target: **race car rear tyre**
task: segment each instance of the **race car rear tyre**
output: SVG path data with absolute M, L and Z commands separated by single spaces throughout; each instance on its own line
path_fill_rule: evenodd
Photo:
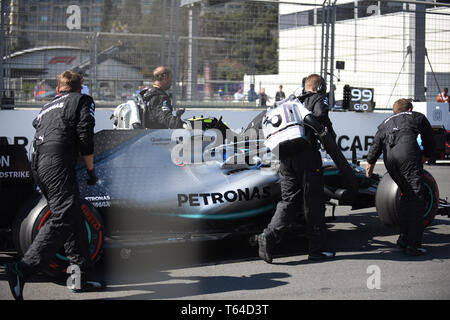
M 400 203 L 400 197 L 401 193 L 396 183 L 392 179 L 388 173 L 386 173 L 380 182 L 377 189 L 375 199 L 376 208 L 381 222 L 386 225 L 396 230 L 399 230 L 399 220 L 398 215 Z M 424 170 L 425 200 L 423 220 L 424 228 L 431 224 L 438 210 L 439 202 L 439 190 L 435 180 L 430 173 Z
M 13 230 L 13 237 L 15 245 L 19 252 L 23 255 L 30 246 L 35 237 L 50 215 L 50 211 L 45 198 L 39 195 L 34 195 L 22 208 L 14 223 Z M 96 262 L 101 256 L 104 234 L 103 222 L 97 210 L 87 201 L 83 199 L 81 201 L 81 209 L 85 217 L 85 224 L 89 239 L 89 252 L 91 261 Z M 49 263 L 44 266 L 42 271 L 48 275 L 59 278 L 64 276 L 67 268 L 69 265 L 69 261 L 65 255 L 63 247 Z

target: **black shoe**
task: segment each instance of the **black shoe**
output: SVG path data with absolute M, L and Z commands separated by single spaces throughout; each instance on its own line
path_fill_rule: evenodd
M 272 249 L 267 240 L 266 234 L 262 233 L 258 235 L 258 243 L 259 247 L 258 254 L 261 259 L 268 263 L 272 263 L 272 254 L 271 249 Z
M 308 260 L 313 260 L 315 261 L 320 260 L 324 260 L 334 258 L 336 254 L 334 253 L 336 252 L 325 251 L 321 251 L 323 252 L 311 253 L 308 256 Z
M 396 243 L 398 247 L 402 249 L 406 249 L 407 245 L 405 240 L 405 236 L 402 234 L 401 233 Z
M 25 285 L 24 277 L 22 273 L 18 268 L 18 263 L 9 263 L 4 265 L 8 280 L 11 292 L 15 300 L 23 300 L 23 293 L 24 283 Z
M 406 242 L 402 239 L 404 238 L 399 237 L 397 241 L 397 247 L 399 247 L 401 249 L 406 249 Z
M 104 289 L 105 285 L 104 283 L 97 281 L 86 281 L 83 286 L 79 289 L 72 289 L 70 290 L 74 293 L 78 293 L 95 292 L 101 291 Z
M 407 246 L 405 250 L 405 254 L 409 256 L 418 256 L 423 255 L 427 253 L 427 250 L 423 248 L 419 247 Z

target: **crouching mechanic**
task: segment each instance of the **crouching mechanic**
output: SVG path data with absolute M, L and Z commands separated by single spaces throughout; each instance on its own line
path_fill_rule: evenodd
M 75 168 L 80 153 L 87 168 L 88 179 L 87 183 L 92 186 L 98 181 L 94 167 L 94 144 L 93 140 L 95 120 L 94 116 L 95 106 L 93 99 L 87 95 L 81 94 L 81 75 L 71 71 L 65 71 L 58 78 L 57 95 L 54 100 L 44 105 L 42 109 L 33 122 L 36 132 L 33 144 L 34 150 L 32 157 L 32 168 L 35 181 L 48 202 L 51 214 L 46 223 L 42 226 L 31 245 L 20 262 L 5 265 L 11 291 L 15 299 L 22 300 L 24 284 L 28 277 L 37 272 L 63 247 L 71 264 L 79 267 L 81 288 L 73 290 L 77 292 L 91 291 L 103 287 L 99 282 L 87 281 L 88 273 L 92 271 L 93 266 L 89 256 L 89 248 L 87 231 L 84 222 Z
M 305 126 L 305 137 L 284 142 L 279 145 L 281 199 L 278 203 L 271 221 L 262 234 L 258 235 L 259 256 L 268 263 L 272 263 L 273 250 L 275 246 L 282 238 L 287 228 L 295 219 L 299 212 L 304 211 L 307 227 L 307 234 L 309 241 L 309 260 L 320 260 L 334 257 L 335 253 L 326 250 L 325 200 L 324 191 L 324 184 L 322 170 L 322 162 L 317 135 L 311 128 Z M 325 94 L 326 90 L 326 83 L 318 74 L 312 74 L 305 79 L 305 93 L 298 98 L 311 113 L 314 120 L 335 136 L 328 114 L 328 106 Z
M 184 122 L 180 119 L 185 110 L 181 109 L 177 110 L 175 116 L 172 114 L 173 110 L 172 103 L 170 98 L 166 91 L 169 90 L 172 84 L 172 72 L 170 68 L 166 66 L 160 66 L 153 70 L 153 83 L 151 89 L 146 89 L 140 92 L 145 103 L 145 107 L 141 116 L 143 120 L 143 127 L 151 129 L 170 129 L 183 128 Z
M 427 250 L 421 247 L 423 232 L 424 193 L 423 176 L 423 163 L 432 155 L 435 145 L 432 128 L 428 120 L 423 114 L 412 111 L 412 103 L 405 99 L 398 99 L 393 106 L 394 115 L 386 119 L 379 127 L 367 156 L 366 175 L 371 177 L 377 160 L 383 151 L 384 163 L 389 174 L 401 190 L 402 195 L 400 201 L 399 215 L 400 235 L 397 241 L 397 245 L 405 250 L 406 255 L 415 256 L 425 254 Z M 423 155 L 417 142 L 417 134 L 421 135 L 423 147 Z

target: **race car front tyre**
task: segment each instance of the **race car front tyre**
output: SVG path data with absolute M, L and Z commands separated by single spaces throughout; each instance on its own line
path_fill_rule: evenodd
M 44 197 L 35 195 L 22 207 L 19 214 L 16 218 L 13 228 L 13 235 L 15 246 L 22 255 L 27 251 L 35 237 L 50 215 L 50 210 Z M 89 252 L 91 261 L 96 262 L 101 256 L 104 234 L 103 223 L 100 214 L 88 201 L 81 199 L 81 209 L 85 218 L 85 224 L 89 239 Z M 66 270 L 69 265 L 69 261 L 65 255 L 63 246 L 52 260 L 44 267 L 42 271 L 50 276 L 59 278 L 65 275 Z
M 378 185 L 375 197 L 375 201 L 377 212 L 381 222 L 385 225 L 397 230 L 399 229 L 399 220 L 398 215 L 400 203 L 400 197 L 401 193 L 396 183 L 392 179 L 388 173 L 386 173 Z M 424 170 L 424 184 L 425 188 L 423 221 L 424 227 L 426 227 L 431 224 L 438 210 L 439 202 L 439 190 L 436 182 L 430 173 Z

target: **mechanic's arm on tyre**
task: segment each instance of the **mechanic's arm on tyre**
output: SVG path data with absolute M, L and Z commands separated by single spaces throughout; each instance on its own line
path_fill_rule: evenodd
M 372 175 L 376 162 L 380 156 L 382 152 L 383 148 L 384 136 L 384 131 L 380 128 L 375 135 L 373 144 L 370 147 L 369 151 L 367 155 L 366 174 L 366 176 L 370 177 Z
M 376 163 L 382 152 L 383 151 L 384 137 L 385 136 L 383 128 L 379 128 L 374 138 L 372 145 L 371 145 L 367 155 L 367 162 L 372 164 Z
M 419 132 L 421 136 L 423 149 L 423 156 L 426 158 L 430 158 L 433 154 L 435 147 L 435 142 L 433 130 L 431 126 L 431 125 L 426 117 L 423 117 L 419 128 Z
M 98 178 L 95 171 L 94 164 L 94 155 L 93 154 L 89 155 L 83 156 L 83 159 L 85 163 L 87 170 L 87 176 L 88 176 L 86 181 L 88 185 L 94 185 L 97 183 L 98 179 Z
M 88 155 L 86 155 L 82 157 L 83 159 L 87 170 L 94 170 L 94 155 L 92 154 Z
M 371 164 L 368 162 L 367 161 L 366 168 L 366 175 L 367 177 L 371 177 L 373 173 L 376 163 Z
M 77 126 L 77 134 L 78 136 L 80 153 L 83 158 L 85 165 L 86 165 L 88 177 L 87 182 L 90 185 L 94 185 L 98 180 L 95 172 L 94 165 L 94 133 L 95 119 L 94 114 L 95 110 L 95 106 L 94 102 L 92 98 L 87 96 L 80 99 L 79 110 L 79 120 Z
M 77 114 L 78 120 L 76 124 L 76 130 L 78 139 L 79 151 L 82 156 L 91 155 L 94 153 L 94 137 L 95 115 L 95 105 L 93 99 L 89 96 L 84 95 L 81 99 L 78 107 Z

